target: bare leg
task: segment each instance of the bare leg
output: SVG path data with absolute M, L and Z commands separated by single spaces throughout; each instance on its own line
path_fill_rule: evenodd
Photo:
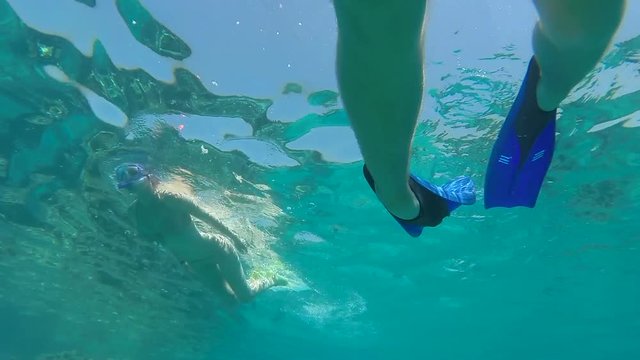
M 604 53 L 620 23 L 623 16 L 625 5 L 625 0 L 533 0 L 541 17 L 534 30 L 533 39 L 534 52 L 541 69 L 541 76 L 537 91 L 538 105 L 544 110 L 549 111 L 555 109 L 571 90 L 597 63 Z
M 216 239 L 212 238 L 205 241 L 211 244 L 211 256 L 200 260 L 193 260 L 189 262 L 189 265 L 197 275 L 201 277 L 205 283 L 214 278 L 212 273 L 219 271 L 224 281 L 226 282 L 237 299 L 242 302 L 251 301 L 256 294 L 273 286 L 284 284 L 276 278 L 271 278 L 258 281 L 249 282 L 246 278 L 237 252 L 231 244 L 220 242 Z
M 423 92 L 423 61 L 424 54 L 423 41 L 426 0 L 334 0 L 339 30 L 337 54 L 337 73 L 342 97 L 366 164 L 375 181 L 377 194 L 380 200 L 391 213 L 403 219 L 413 219 L 419 214 L 419 203 L 408 186 L 410 152 Z

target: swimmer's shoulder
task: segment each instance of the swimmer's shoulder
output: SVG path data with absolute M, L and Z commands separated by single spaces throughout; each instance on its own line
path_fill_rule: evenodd
M 183 193 L 169 190 L 165 189 L 157 189 L 157 195 L 160 200 L 170 206 L 175 207 L 182 207 L 184 208 L 193 206 L 196 202 L 196 199 L 188 194 Z

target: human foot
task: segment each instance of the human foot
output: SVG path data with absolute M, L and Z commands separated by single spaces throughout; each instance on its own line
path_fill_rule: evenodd
M 405 230 L 410 235 L 416 237 L 420 235 L 424 227 L 434 227 L 440 224 L 445 217 L 449 216 L 451 211 L 463 204 L 473 204 L 475 201 L 475 187 L 472 180 L 467 177 L 460 177 L 448 183 L 441 187 L 432 184 L 412 174 L 408 184 L 415 197 L 414 199 L 417 203 L 418 210 L 416 215 L 407 219 L 400 217 L 387 208 L 389 212 L 394 218 Z M 376 191 L 375 183 L 373 178 L 365 165 L 363 171 L 365 177 L 372 190 Z M 408 206 L 406 201 L 404 206 Z

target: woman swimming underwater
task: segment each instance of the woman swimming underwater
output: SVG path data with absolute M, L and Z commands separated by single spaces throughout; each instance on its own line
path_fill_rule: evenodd
M 246 247 L 236 235 L 203 207 L 199 205 L 194 197 L 165 185 L 156 177 L 146 171 L 142 165 L 133 163 L 126 163 L 116 167 L 117 188 L 128 190 L 136 195 L 137 199 L 131 206 L 129 211 L 137 227 L 139 236 L 159 242 L 183 263 L 187 265 L 208 287 L 217 290 L 222 286 L 239 301 L 244 302 L 251 300 L 256 294 L 273 286 L 286 285 L 286 281 L 278 277 L 252 281 L 246 279 L 237 250 L 246 251 Z M 202 234 L 195 226 L 192 216 L 203 221 L 219 231 L 232 242 L 225 241 L 214 236 Z

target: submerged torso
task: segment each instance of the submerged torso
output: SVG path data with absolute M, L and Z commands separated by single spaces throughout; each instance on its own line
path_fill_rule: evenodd
M 215 253 L 214 246 L 211 242 L 213 239 L 204 238 L 196 227 L 189 213 L 172 203 L 170 196 L 158 195 L 158 197 L 151 197 L 137 200 L 133 205 L 132 209 L 138 230 L 138 235 L 150 241 L 157 241 L 169 250 L 181 261 L 187 261 L 211 256 Z
M 146 237 L 150 237 L 159 242 L 165 241 L 168 238 L 176 236 L 194 226 L 190 216 L 187 212 L 180 211 L 172 207 L 160 198 L 151 198 L 143 201 L 139 200 L 136 201 L 133 209 L 138 230 L 140 236 Z

